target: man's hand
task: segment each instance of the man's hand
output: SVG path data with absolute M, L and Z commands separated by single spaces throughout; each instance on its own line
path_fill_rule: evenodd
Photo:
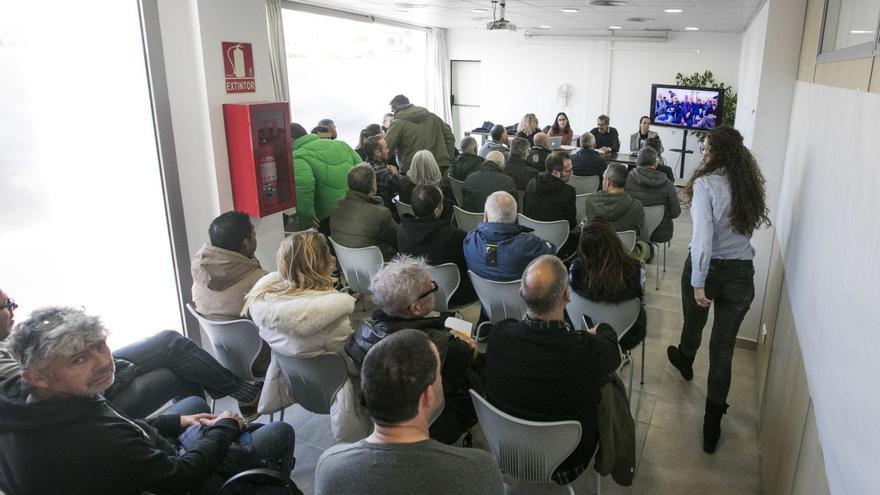
M 238 424 L 239 430 L 243 430 L 245 426 L 245 422 L 243 418 L 238 414 L 232 411 L 226 410 L 221 414 L 212 419 L 201 422 L 201 424 L 208 426 L 212 426 L 222 419 L 230 418 L 235 420 Z
M 390 172 L 395 175 L 399 175 L 399 170 L 397 166 L 390 164 L 388 164 L 387 167 Z
M 597 332 L 598 326 L 598 324 L 586 329 L 586 331 L 590 334 L 595 336 Z
M 200 413 L 202 414 L 190 415 L 180 415 L 180 423 L 181 429 L 184 429 L 194 425 L 201 424 L 205 424 L 205 422 L 212 420 L 216 417 L 216 415 L 207 413 Z
M 467 335 L 459 331 L 455 330 L 450 330 L 450 333 L 456 338 L 464 342 L 469 345 L 474 352 L 476 356 L 478 353 L 477 345 L 474 339 Z
M 694 295 L 696 303 L 700 306 L 706 308 L 710 307 L 713 301 L 707 298 L 705 292 L 705 288 L 698 288 L 694 287 Z

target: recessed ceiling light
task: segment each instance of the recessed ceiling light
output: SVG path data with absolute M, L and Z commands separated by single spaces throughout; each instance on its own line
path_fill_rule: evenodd
M 564 8 L 560 10 L 564 13 L 575 13 L 579 12 L 579 9 L 571 8 Z
M 671 9 L 665 9 L 664 12 L 667 13 L 681 13 L 684 11 L 681 9 L 669 8 Z
M 636 22 L 640 23 L 651 22 L 655 20 L 654 18 L 640 17 L 630 17 L 632 18 L 627 18 L 626 21 L 631 22 Z
M 620 26 L 612 25 L 608 27 L 610 28 L 608 29 L 615 30 L 622 29 L 622 27 Z
M 549 25 L 541 25 L 537 27 L 540 29 L 550 29 L 553 27 Z
M 688 31 L 697 31 L 700 29 L 697 27 L 686 27 L 685 29 Z
M 874 34 L 874 31 L 868 30 L 852 30 L 851 29 L 850 34 Z
M 474 9 L 471 9 L 471 12 L 476 13 L 487 13 L 489 12 L 488 9 L 483 9 L 478 8 Z
M 612 7 L 623 6 L 627 4 L 627 2 L 622 0 L 592 0 L 589 4 L 595 6 Z

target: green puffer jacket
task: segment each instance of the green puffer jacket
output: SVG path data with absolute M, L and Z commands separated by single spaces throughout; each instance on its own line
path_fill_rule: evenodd
M 345 142 L 336 140 L 322 139 L 311 133 L 296 140 L 292 146 L 295 183 L 297 201 L 296 205 L 299 229 L 310 229 L 312 218 L 322 220 L 329 217 L 336 202 L 345 197 L 348 191 L 347 176 L 350 169 L 362 162 L 358 154 Z
M 450 127 L 437 116 L 424 108 L 413 105 L 409 105 L 398 109 L 394 119 L 385 137 L 389 150 L 397 154 L 401 172 L 406 174 L 415 153 L 421 150 L 427 150 L 431 151 L 438 165 L 442 169 L 450 167 L 454 155 L 455 139 Z

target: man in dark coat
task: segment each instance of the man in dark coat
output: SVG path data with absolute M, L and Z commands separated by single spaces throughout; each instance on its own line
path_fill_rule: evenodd
M 600 115 L 597 119 L 597 126 L 590 131 L 596 139 L 596 147 L 602 149 L 604 153 L 610 152 L 617 153 L 620 148 L 620 142 L 618 132 L 615 127 L 610 127 L 610 118 L 606 115 Z
M 581 149 L 571 157 L 573 169 L 573 174 L 577 176 L 602 176 L 608 164 L 595 149 L 595 138 L 590 132 L 586 132 L 581 137 Z M 601 189 L 601 180 L 599 186 Z
M 529 148 L 528 140 L 521 138 L 515 138 L 511 145 L 510 155 L 504 168 L 504 173 L 513 179 L 517 190 L 525 190 L 530 181 L 537 175 L 538 171 L 529 164 L 526 159 Z
M 487 198 L 496 191 L 504 191 L 514 195 L 516 186 L 512 178 L 504 174 L 503 169 L 506 160 L 500 151 L 493 151 L 488 154 L 485 162 L 478 167 L 477 171 L 469 175 L 465 181 L 462 189 L 463 199 L 463 209 L 470 212 L 482 212 Z
M 554 151 L 546 160 L 546 171 L 530 181 L 526 189 L 524 200 L 524 215 L 534 220 L 545 221 L 567 220 L 569 224 L 569 229 L 574 230 L 576 226 L 576 190 L 568 184 L 572 171 L 572 161 L 567 151 Z
M 461 140 L 461 154 L 454 160 L 450 174 L 451 177 L 462 182 L 484 162 L 484 158 L 477 154 L 477 142 L 473 137 L 467 136 Z
M 527 157 L 527 161 L 536 171 L 540 172 L 545 169 L 545 161 L 551 152 L 549 148 L 549 139 L 545 133 L 538 133 L 533 137 L 534 146 L 532 146 Z
M 660 243 L 669 241 L 673 234 L 673 219 L 679 216 L 681 212 L 680 202 L 678 197 L 676 188 L 663 172 L 657 169 L 657 152 L 649 146 L 641 150 L 637 158 L 637 167 L 630 172 L 626 184 L 626 193 L 633 198 L 640 201 L 644 207 L 663 205 L 665 209 L 663 219 L 653 233 L 651 241 Z

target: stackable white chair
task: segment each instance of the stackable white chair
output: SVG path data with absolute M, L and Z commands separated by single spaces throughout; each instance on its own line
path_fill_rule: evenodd
M 463 231 L 468 232 L 475 230 L 483 218 L 483 212 L 470 212 L 463 209 L 456 205 L 454 207 L 454 216 L 457 226 Z
M 575 188 L 577 195 L 596 193 L 601 182 L 601 176 L 580 176 L 572 175 L 569 180 L 569 185 Z
M 316 414 L 330 414 L 331 406 L 348 377 L 346 364 L 343 357 L 335 353 L 323 353 L 313 357 L 306 358 L 282 355 L 273 351 L 273 356 L 287 380 L 290 387 L 291 396 L 306 410 Z
M 558 252 L 567 239 L 569 232 L 569 223 L 565 220 L 560 220 L 547 222 L 534 220 L 520 213 L 518 216 L 518 221 L 519 225 L 533 229 L 536 236 L 551 243 L 555 247 Z
M 264 377 L 254 375 L 252 370 L 253 364 L 259 353 L 263 343 L 259 335 L 259 328 L 249 319 L 228 320 L 224 321 L 208 319 L 196 310 L 191 303 L 187 303 L 186 308 L 198 321 L 208 338 L 215 352 L 215 356 L 218 362 L 237 376 L 245 381 L 252 382 L 262 381 Z
M 509 318 L 522 319 L 526 313 L 526 304 L 519 294 L 520 280 L 505 282 L 499 282 L 483 279 L 469 270 L 468 273 L 482 306 L 490 320 L 494 323 Z
M 586 217 L 586 200 L 588 195 L 593 193 L 585 193 L 576 195 L 575 206 L 576 204 L 576 219 L 578 223 L 582 222 Z
M 395 195 L 392 201 L 396 206 L 398 214 L 402 217 L 404 214 L 408 214 L 414 216 L 413 210 L 411 205 L 405 203 L 400 200 L 399 195 Z
M 381 251 L 377 246 L 371 246 L 360 248 L 349 248 L 341 245 L 329 238 L 349 288 L 353 291 L 363 294 L 368 294 L 371 279 L 383 265 L 383 259 Z
M 463 205 L 463 188 L 464 182 L 456 179 L 450 176 L 449 179 L 450 187 L 453 193 L 454 198 L 457 205 Z
M 644 208 L 644 226 L 643 231 L 644 235 L 642 239 L 646 242 L 657 246 L 658 252 L 660 248 L 659 243 L 655 243 L 650 240 L 654 232 L 659 226 L 665 214 L 665 205 L 656 205 Z M 660 280 L 660 264 L 655 261 L 656 267 L 656 283 L 655 290 L 659 290 Z M 664 273 L 665 271 L 665 243 L 663 243 Z
M 461 283 L 460 274 L 456 263 L 446 263 L 441 265 L 429 266 L 427 269 L 432 280 L 437 283 L 438 289 L 435 298 L 434 310 L 442 313 L 450 311 L 449 302 L 455 292 Z
M 628 230 L 626 231 L 616 232 L 621 241 L 625 249 L 629 251 L 633 251 L 636 245 L 637 237 L 637 233 L 633 230 Z

